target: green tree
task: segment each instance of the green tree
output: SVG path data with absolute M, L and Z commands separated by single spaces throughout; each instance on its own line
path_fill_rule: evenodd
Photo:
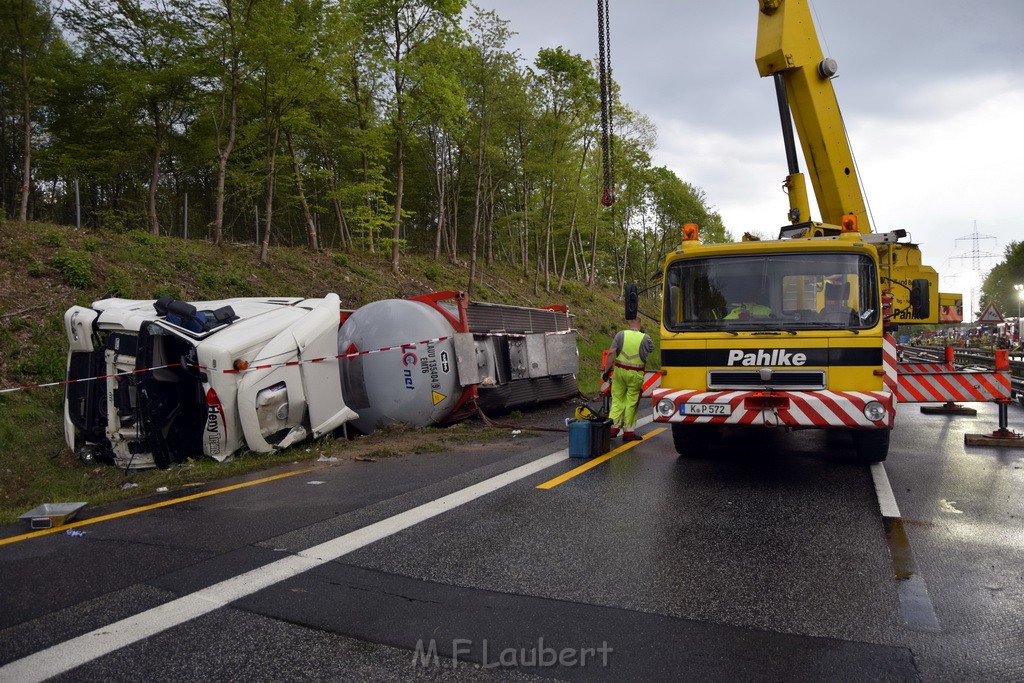
M 319 32 L 325 17 L 322 3 L 293 0 L 289 2 L 272 2 L 262 6 L 251 27 L 252 65 L 257 85 L 258 114 L 254 123 L 259 127 L 264 151 L 264 224 L 259 258 L 262 263 L 269 263 L 269 247 L 274 231 L 276 183 L 278 172 L 277 159 L 283 137 L 288 146 L 296 192 L 294 196 L 302 210 L 307 242 L 311 248 L 318 249 L 319 243 L 301 182 L 301 159 L 291 138 L 296 131 L 304 133 L 311 124 L 309 105 L 318 100 L 322 90 L 327 84 L 318 52 Z
M 995 303 L 1004 316 L 1016 317 L 1020 300 L 1019 296 L 1024 293 L 1015 289 L 1015 285 L 1024 285 L 1024 242 L 1013 241 L 1004 249 L 1005 260 L 993 267 L 983 282 L 980 302 L 983 307 L 991 303 Z
M 386 108 L 394 137 L 394 209 L 391 244 L 392 271 L 397 274 L 400 266 L 400 250 L 403 213 L 402 205 L 405 179 L 405 153 L 411 126 L 410 117 L 415 110 L 410 101 L 413 92 L 426 93 L 426 89 L 417 87 L 423 80 L 436 75 L 429 61 L 420 57 L 419 53 L 434 41 L 454 42 L 458 35 L 458 20 L 466 0 L 353 0 L 351 7 L 367 28 L 371 47 L 370 53 L 378 60 L 381 70 L 388 75 L 391 88 L 387 98 Z
M 27 220 L 32 178 L 33 127 L 34 100 L 46 79 L 39 79 L 40 68 L 45 69 L 45 63 L 51 44 L 56 38 L 54 27 L 54 12 L 48 3 L 35 0 L 0 0 L 0 65 L 5 65 L 4 71 L 14 75 L 10 82 L 13 87 L 4 88 L 10 98 L 18 100 L 20 107 L 22 144 L 18 219 L 23 222 Z
M 213 242 L 220 245 L 223 240 L 224 206 L 228 162 L 237 140 L 239 98 L 249 73 L 247 62 L 248 34 L 259 0 L 210 0 L 197 7 L 196 20 L 190 27 L 203 41 L 204 62 L 210 75 L 210 87 L 207 93 L 207 108 L 214 134 L 213 141 L 217 160 L 214 199 Z
M 583 143 L 588 127 L 596 118 L 598 85 L 590 62 L 560 47 L 553 49 L 541 49 L 535 61 L 537 93 L 542 104 L 533 167 L 541 178 L 544 189 L 542 215 L 541 219 L 544 227 L 543 251 L 538 254 L 538 268 L 535 289 L 539 291 L 539 280 L 542 272 L 546 291 L 550 291 L 550 271 L 552 266 L 557 267 L 553 237 L 556 209 L 563 189 L 568 197 L 579 191 L 578 176 L 575 171 L 588 148 Z
M 80 0 L 64 12 L 65 24 L 74 28 L 82 44 L 83 53 L 91 62 L 104 69 L 113 91 L 111 95 L 133 110 L 142 126 L 149 130 L 149 185 L 147 206 L 149 227 L 152 234 L 158 235 L 160 231 L 157 209 L 157 196 L 161 173 L 161 155 L 177 127 L 187 128 L 195 114 L 193 107 L 196 94 L 194 76 L 197 70 L 195 38 L 183 16 L 190 6 L 178 7 L 169 3 L 146 3 L 139 0 Z
M 484 12 L 477 9 L 469 24 L 471 40 L 465 78 L 467 83 L 471 127 L 476 129 L 475 141 L 476 153 L 472 220 L 470 240 L 470 256 L 467 292 L 473 296 L 481 231 L 491 235 L 489 226 L 493 218 L 492 162 L 493 151 L 492 134 L 497 118 L 509 92 L 509 75 L 515 71 L 515 56 L 506 49 L 510 33 L 508 22 L 501 20 L 494 12 Z M 492 259 L 489 237 L 488 240 L 487 263 Z

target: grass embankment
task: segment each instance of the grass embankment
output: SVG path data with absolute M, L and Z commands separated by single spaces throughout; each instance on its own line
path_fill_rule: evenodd
M 214 246 L 206 242 L 154 237 L 146 232 L 114 233 L 78 231 L 71 227 L 32 223 L 25 225 L 8 222 L 0 230 L 0 389 L 63 380 L 67 349 L 61 316 L 73 304 L 87 305 L 104 296 L 147 299 L 167 294 L 183 300 L 208 300 L 242 296 L 322 296 L 330 291 L 340 294 L 343 308 L 355 308 L 374 300 L 406 297 L 434 291 L 466 289 L 467 267 L 416 255 L 403 256 L 401 276 L 391 274 L 389 254 L 321 252 L 280 247 L 271 250 L 271 266 L 259 265 L 257 248 L 251 245 Z M 353 441 L 326 439 L 269 456 L 245 453 L 228 464 L 200 458 L 169 469 L 126 473 L 108 464 L 82 464 L 64 445 L 61 386 L 0 394 L 0 524 L 10 523 L 27 510 L 41 503 L 83 501 L 98 504 L 150 492 L 163 485 L 171 488 L 266 468 L 276 464 L 316 459 L 322 454 L 338 457 L 378 457 L 393 454 L 394 434 L 378 433 Z M 486 268 L 473 299 L 521 306 L 566 305 L 575 316 L 580 357 L 579 385 L 586 394 L 598 390 L 600 354 L 621 324 L 622 310 L 616 290 L 568 281 L 561 290 L 535 293 L 533 280 L 512 269 Z M 404 452 L 440 447 L 460 440 L 497 438 L 476 422 L 433 431 L 432 439 L 419 439 Z M 121 488 L 127 482 L 138 487 Z

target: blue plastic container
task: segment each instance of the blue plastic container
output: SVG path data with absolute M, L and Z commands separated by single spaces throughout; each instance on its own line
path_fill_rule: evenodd
M 592 457 L 592 447 L 591 422 L 588 420 L 572 420 L 569 424 L 569 456 L 573 458 L 587 458 Z

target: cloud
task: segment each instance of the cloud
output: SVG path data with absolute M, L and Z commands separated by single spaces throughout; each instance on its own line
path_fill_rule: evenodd
M 1024 22 L 1024 1 L 938 2 L 931 0 L 859 0 L 855 2 L 812 0 L 811 7 L 825 54 L 838 59 L 840 71 L 834 83 L 873 218 L 881 230 L 905 227 L 922 246 L 925 262 L 939 270 L 942 290 L 968 289 L 975 260 L 985 270 L 1001 260 L 1006 245 L 1023 235 L 1020 158 L 1024 145 L 1024 46 L 1019 34 Z M 690 3 L 641 0 L 611 3 L 611 47 L 614 76 L 628 105 L 649 117 L 658 128 L 658 145 L 652 159 L 703 190 L 734 236 L 748 229 L 773 235 L 785 220 L 788 202 L 780 187 L 787 170 L 772 82 L 759 78 L 753 61 L 757 19 L 755 2 L 708 0 Z M 597 53 L 596 7 L 582 0 L 478 0 L 481 5 L 496 10 L 520 34 L 511 41 L 530 62 L 539 47 L 563 46 L 590 59 Z M 993 239 L 974 239 L 975 221 L 979 233 Z

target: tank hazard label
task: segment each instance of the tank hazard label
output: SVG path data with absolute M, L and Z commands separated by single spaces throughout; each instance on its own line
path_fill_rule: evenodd
M 426 348 L 426 355 L 419 357 L 414 353 L 415 345 L 406 345 L 402 347 L 403 354 L 402 363 L 405 368 L 403 373 L 406 387 L 411 390 L 415 390 L 417 383 L 411 368 L 418 364 L 420 375 L 429 382 L 431 393 L 432 402 L 435 406 L 446 399 L 447 395 L 438 391 L 442 386 L 440 380 L 441 374 L 447 374 L 452 370 L 448 350 L 439 351 L 434 344 L 428 344 Z

